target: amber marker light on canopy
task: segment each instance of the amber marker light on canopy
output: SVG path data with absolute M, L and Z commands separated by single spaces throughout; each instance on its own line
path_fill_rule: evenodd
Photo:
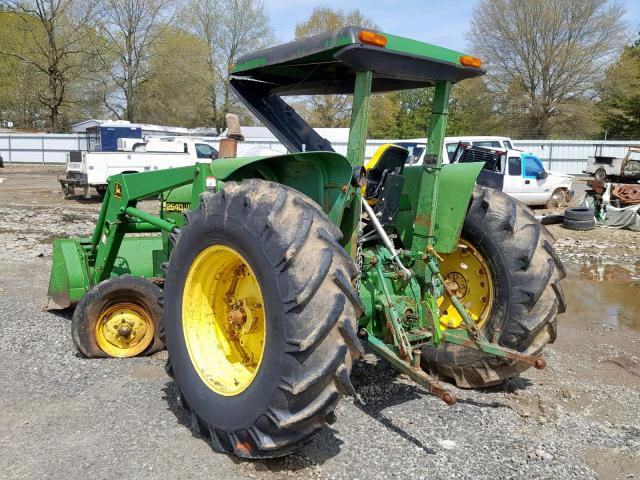
M 358 37 L 361 42 L 367 44 L 381 47 L 385 47 L 387 43 L 387 39 L 384 35 L 371 31 L 365 30 L 359 31 Z
M 478 68 L 482 66 L 482 61 L 480 58 L 471 56 L 461 56 L 459 59 L 460 63 L 465 66 Z

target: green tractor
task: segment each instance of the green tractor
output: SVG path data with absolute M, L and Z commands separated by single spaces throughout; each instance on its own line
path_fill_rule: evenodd
M 214 449 L 250 459 L 285 455 L 334 418 L 334 411 L 341 395 L 355 393 L 350 378 L 352 362 L 363 355 L 363 344 L 448 404 L 456 403 L 455 395 L 440 382 L 443 378 L 465 388 L 495 385 L 531 366 L 543 369 L 542 349 L 556 338 L 556 316 L 565 309 L 559 283 L 565 272 L 552 246 L 553 238 L 526 207 L 499 192 L 475 185 L 483 163 L 441 164 L 450 92 L 454 83 L 484 74 L 477 58 L 426 43 L 353 26 L 246 55 L 233 68 L 232 85 L 237 95 L 286 147 L 290 153 L 271 157 L 225 158 L 188 167 L 112 176 L 92 238 L 56 239 L 49 291 L 49 308 L 64 308 L 77 303 L 72 322 L 73 341 L 85 357 L 128 357 L 168 349 L 167 373 L 175 379 L 181 403 L 191 415 L 194 431 L 210 438 Z M 371 93 L 433 86 L 435 90 L 425 162 L 419 166 L 406 166 L 408 151 L 395 145 L 383 145 L 365 166 L 365 146 Z M 283 96 L 353 94 L 351 125 L 346 157 L 337 153 L 283 100 Z M 155 196 L 160 198 L 159 215 L 146 212 L 137 202 Z

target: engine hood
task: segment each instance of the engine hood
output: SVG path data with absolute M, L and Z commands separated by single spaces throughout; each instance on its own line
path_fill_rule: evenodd
M 550 170 L 546 170 L 548 174 L 553 176 L 556 177 L 560 177 L 572 179 L 573 177 L 570 175 L 560 172 Z

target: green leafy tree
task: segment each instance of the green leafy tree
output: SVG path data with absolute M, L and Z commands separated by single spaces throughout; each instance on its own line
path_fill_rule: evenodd
M 5 54 L 0 56 L 0 120 L 13 122 L 16 127 L 31 128 L 42 128 L 47 114 L 46 107 L 38 100 L 38 92 L 46 88 L 45 77 L 32 65 L 22 61 L 14 55 Z M 29 37 L 21 32 L 20 27 L 23 21 L 16 13 L 5 11 L 0 11 L 0 43 L 4 52 L 12 52 L 19 48 L 32 48 Z
M 252 118 L 233 93 L 230 85 L 231 75 L 231 66 L 243 55 L 268 46 L 273 42 L 272 32 L 264 4 L 259 0 L 189 0 L 180 15 L 181 25 L 200 39 L 206 47 L 207 57 L 205 63 L 208 69 L 208 79 L 209 90 L 206 96 L 209 101 L 211 120 L 219 133 L 225 128 L 225 114 L 231 112 L 238 114 L 245 125 L 252 122 Z
M 395 94 L 395 97 L 399 103 L 399 111 L 397 119 L 397 128 L 400 138 L 415 138 L 426 137 L 429 125 L 432 109 L 433 93 L 433 89 L 429 88 L 417 89 L 400 91 Z
M 640 139 L 640 39 L 632 46 L 625 48 L 618 60 L 608 69 L 604 81 L 600 84 L 598 89 L 600 98 L 599 109 L 601 113 L 601 126 L 608 138 L 629 139 Z
M 396 95 L 387 93 L 388 94 L 376 94 L 372 96 L 369 117 L 368 138 L 387 139 L 399 138 L 400 134 L 398 127 L 400 112 L 400 103 Z
M 157 75 L 162 75 L 161 70 L 153 68 L 150 58 L 152 52 L 173 20 L 175 13 L 174 0 L 103 0 L 101 12 L 100 33 L 106 40 L 105 48 L 99 50 L 105 70 L 109 72 L 109 78 L 106 83 L 113 90 L 105 94 L 105 106 L 118 118 L 134 121 L 142 120 L 137 110 L 143 86 Z
M 449 109 L 449 115 L 447 129 L 447 134 L 452 136 L 467 135 L 480 135 L 503 134 L 500 130 L 500 123 L 496 116 L 493 96 L 482 78 L 475 78 L 460 82 L 453 87 Z
M 19 61 L 23 72 L 33 73 L 34 80 L 30 87 L 35 88 L 38 101 L 46 110 L 47 128 L 54 133 L 63 129 L 60 119 L 62 112 L 69 102 L 71 84 L 84 68 L 87 55 L 90 55 L 88 38 L 92 37 L 97 8 L 96 0 L 0 0 L 0 6 L 5 7 L 17 22 L 11 38 L 0 44 L 0 54 Z
M 209 72 L 207 66 L 207 45 L 196 36 L 179 28 L 171 27 L 165 29 L 160 40 L 154 45 L 150 52 L 150 69 L 163 72 L 148 80 L 140 90 L 138 104 L 138 116 L 148 123 L 194 127 L 210 124 L 211 112 L 208 96 L 211 88 Z

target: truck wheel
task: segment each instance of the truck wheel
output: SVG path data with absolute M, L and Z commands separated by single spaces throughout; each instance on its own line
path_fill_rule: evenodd
M 562 188 L 557 188 L 553 193 L 551 197 L 547 203 L 547 208 L 555 208 L 563 206 L 567 201 L 567 197 L 566 190 Z
M 601 168 L 598 168 L 594 173 L 594 179 L 599 182 L 605 182 L 607 178 L 607 174 L 605 170 Z
M 246 180 L 241 183 L 227 183 L 220 193 L 202 193 L 200 208 L 186 214 L 185 227 L 171 239 L 175 244 L 168 263 L 164 295 L 164 326 L 170 363 L 168 370 L 173 374 L 183 403 L 190 412 L 194 432 L 209 437 L 215 450 L 247 458 L 277 457 L 291 453 L 303 440 L 334 419 L 334 410 L 341 394 L 354 392 L 349 377 L 353 358 L 362 354 L 362 348 L 355 333 L 356 317 L 362 313 L 362 305 L 351 283 L 357 272 L 354 263 L 338 242 L 342 234 L 314 202 L 299 192 L 281 185 L 260 180 Z
M 103 201 L 108 190 L 108 188 L 105 184 L 104 186 L 100 185 L 102 186 L 96 186 L 95 188 L 101 200 Z
M 564 267 L 552 247 L 553 237 L 536 219 L 528 208 L 505 194 L 488 188 L 476 187 L 463 227 L 460 243 L 457 251 L 445 256 L 441 268 L 443 276 L 488 339 L 501 345 L 531 355 L 538 355 L 547 343 L 555 341 L 557 329 L 555 317 L 566 309 L 559 282 L 565 275 Z M 423 348 L 423 366 L 440 375 L 452 380 L 461 388 L 485 387 L 500 383 L 507 378 L 516 376 L 529 366 L 521 364 L 511 364 L 473 349 L 442 342 L 437 349 L 430 347 Z M 463 321 L 447 299 L 440 299 L 441 322 L 451 328 L 458 328 Z
M 77 305 L 72 318 L 72 338 L 77 349 L 83 356 L 91 358 L 104 357 L 131 357 L 141 355 L 148 355 L 163 349 L 164 345 L 160 338 L 159 326 L 162 314 L 162 310 L 158 302 L 162 293 L 159 287 L 148 280 L 126 275 L 107 279 L 90 289 Z

